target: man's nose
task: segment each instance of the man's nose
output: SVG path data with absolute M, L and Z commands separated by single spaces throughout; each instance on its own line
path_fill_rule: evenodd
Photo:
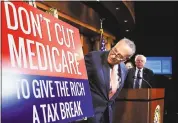
M 115 58 L 117 56 L 111 55 L 111 58 Z

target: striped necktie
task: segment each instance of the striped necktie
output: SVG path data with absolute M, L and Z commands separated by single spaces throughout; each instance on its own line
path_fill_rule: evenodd
M 118 66 L 115 65 L 112 69 L 111 71 L 110 78 L 110 86 L 109 95 L 109 99 L 113 97 L 112 96 L 117 92 L 117 90 L 119 87 L 120 78 L 118 70 Z
M 139 69 L 137 73 L 137 77 L 135 83 L 135 88 L 139 88 L 140 77 L 141 79 L 140 74 L 141 70 Z

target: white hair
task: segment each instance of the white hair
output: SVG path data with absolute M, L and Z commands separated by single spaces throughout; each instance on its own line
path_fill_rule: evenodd
M 114 46 L 116 47 L 119 43 L 120 41 L 124 41 L 132 50 L 132 54 L 129 56 L 130 58 L 135 54 L 136 48 L 135 43 L 131 40 L 127 38 L 123 37 L 125 38 L 119 40 L 119 42 Z
M 136 50 L 136 48 L 135 43 L 131 40 L 127 38 L 124 37 L 122 40 L 124 40 L 127 45 L 132 49 L 132 55 L 129 57 L 131 57 L 135 54 Z
M 139 54 L 135 56 L 135 61 L 136 61 L 138 57 L 142 57 L 145 63 L 146 63 L 146 59 L 147 60 L 145 56 L 140 54 Z

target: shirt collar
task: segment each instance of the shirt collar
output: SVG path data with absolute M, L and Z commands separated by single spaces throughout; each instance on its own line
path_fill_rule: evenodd
M 143 70 L 143 68 L 141 68 L 140 71 L 141 73 Z M 138 71 L 139 70 L 136 66 L 136 71 Z

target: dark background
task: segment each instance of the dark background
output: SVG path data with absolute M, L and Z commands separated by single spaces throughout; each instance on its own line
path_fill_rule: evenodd
M 156 77 L 159 87 L 165 87 L 165 115 L 164 119 L 165 123 L 178 123 L 178 87 L 177 62 L 178 64 L 177 55 L 177 41 L 178 37 L 177 33 L 178 21 L 178 6 L 177 2 L 135 2 L 135 14 L 136 22 L 135 29 L 131 32 L 127 34 L 127 36 L 134 40 L 136 44 L 137 48 L 137 53 L 142 54 L 146 56 L 172 56 L 173 72 L 172 76 L 161 75 L 156 75 Z

